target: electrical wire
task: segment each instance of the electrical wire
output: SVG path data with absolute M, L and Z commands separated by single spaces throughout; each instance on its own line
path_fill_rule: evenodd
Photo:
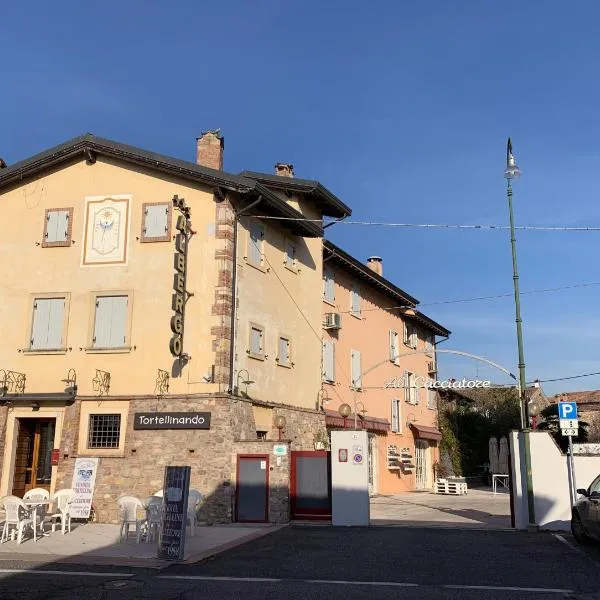
M 436 229 L 456 229 L 479 230 L 510 230 L 510 225 L 492 225 L 486 224 L 482 225 L 464 224 L 441 224 L 403 223 L 376 221 L 361 221 L 338 220 L 330 222 L 342 225 L 377 226 L 386 227 L 411 228 Z M 523 231 L 592 231 L 596 232 L 600 231 L 600 226 L 547 226 L 525 225 L 523 226 L 515 226 L 513 229 Z M 281 217 L 265 215 L 258 215 L 253 217 L 262 220 L 293 221 L 324 223 L 323 219 L 314 219 L 295 217 Z

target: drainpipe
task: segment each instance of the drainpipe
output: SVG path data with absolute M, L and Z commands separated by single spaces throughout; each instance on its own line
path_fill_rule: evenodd
M 231 328 L 230 368 L 229 393 L 233 393 L 234 389 L 234 362 L 236 342 L 236 315 L 238 295 L 237 267 L 238 255 L 238 234 L 239 220 L 240 216 L 261 202 L 263 198 L 262 194 L 259 194 L 258 199 L 235 213 L 234 220 L 233 245 L 232 293 Z

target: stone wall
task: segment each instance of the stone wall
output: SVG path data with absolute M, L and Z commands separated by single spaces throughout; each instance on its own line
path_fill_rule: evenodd
M 295 451 L 302 450 L 314 450 L 315 436 L 319 431 L 326 431 L 325 418 L 325 414 L 321 411 L 288 407 L 281 405 L 276 405 L 273 409 L 274 421 L 277 416 L 283 416 L 286 420 L 286 425 L 282 433 L 282 438 L 290 440 L 291 444 L 291 449 Z M 271 435 L 273 439 L 277 439 L 280 433 L 274 426 Z

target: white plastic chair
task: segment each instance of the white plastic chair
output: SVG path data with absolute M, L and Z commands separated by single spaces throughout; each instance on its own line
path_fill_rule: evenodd
M 146 509 L 147 520 L 146 525 L 146 541 L 151 542 L 156 540 L 161 523 L 162 515 L 162 511 L 163 499 L 155 495 L 149 497 L 143 502 Z
M 46 501 L 50 499 L 50 494 L 48 490 L 43 488 L 34 488 L 25 493 L 23 497 L 24 501 L 38 500 L 42 501 Z M 36 506 L 35 516 L 36 520 L 36 526 L 39 526 L 40 530 L 40 535 L 44 534 L 43 524 L 49 508 L 47 504 L 43 504 Z M 28 506 L 31 510 L 32 505 L 28 503 Z
M 62 533 L 64 535 L 67 529 L 70 534 L 71 532 L 71 515 L 70 511 L 72 502 L 75 495 L 74 489 L 62 489 L 55 492 L 52 499 L 55 504 L 55 512 L 54 512 L 45 516 L 52 522 L 52 532 L 56 530 L 57 521 L 60 520 Z
M 159 490 L 153 494 L 156 497 L 162 498 L 163 496 L 163 490 L 161 489 Z
M 126 539 L 129 534 L 130 525 L 135 525 L 136 531 L 136 542 L 139 543 L 141 538 L 142 530 L 143 525 L 146 523 L 146 518 L 137 518 L 137 513 L 139 509 L 144 510 L 144 506 L 139 498 L 131 496 L 123 496 L 117 500 L 120 514 L 120 541 L 123 541 L 123 535 L 124 531 Z
M 203 498 L 202 494 L 198 491 L 190 488 L 188 496 L 188 503 L 187 518 L 190 524 L 190 533 L 194 537 L 197 523 L 197 511 L 202 502 Z
M 33 521 L 29 516 L 28 508 L 22 499 L 12 495 L 3 497 L 0 502 L 4 507 L 6 515 L 1 537 L 0 538 L 0 543 L 7 542 L 12 527 L 12 532 L 11 539 L 14 539 L 15 529 L 17 532 L 17 543 L 21 545 L 24 531 L 29 526 L 33 531 L 34 541 L 37 541 L 36 530 Z

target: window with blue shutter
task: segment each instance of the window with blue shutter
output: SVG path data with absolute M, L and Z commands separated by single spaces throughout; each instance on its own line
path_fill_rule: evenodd
M 264 357 L 264 331 L 262 327 L 255 325 L 251 325 L 249 335 L 249 354 L 256 358 L 260 358 Z
M 62 245 L 69 246 L 71 242 L 70 237 L 70 231 L 69 222 L 72 217 L 72 209 L 66 208 L 64 209 L 51 209 L 46 211 L 46 221 L 44 231 L 43 246 L 58 246 Z
M 391 431 L 396 433 L 401 432 L 400 423 L 400 400 L 395 398 L 391 400 Z
M 330 269 L 325 269 L 323 276 L 324 290 L 324 300 L 331 303 L 335 303 L 335 279 L 333 271 Z
M 170 208 L 168 203 L 161 204 L 144 204 L 143 213 L 143 241 L 169 241 L 169 224 Z
M 359 390 L 362 388 L 362 382 L 361 359 L 361 355 L 360 351 L 356 350 L 351 350 L 351 367 L 352 387 Z
M 63 347 L 63 336 L 65 312 L 65 297 L 58 298 L 36 298 L 33 307 L 32 330 L 30 342 L 30 349 L 34 350 L 55 349 L 59 349 Z
M 360 290 L 357 286 L 353 286 L 351 293 L 351 314 L 360 317 L 361 311 L 361 301 Z
M 335 347 L 334 343 L 330 340 L 324 340 L 323 343 L 323 380 L 331 383 L 335 382 Z
M 259 223 L 252 221 L 250 224 L 248 240 L 247 257 L 249 262 L 258 266 L 262 266 L 264 238 L 265 236 L 264 227 Z
M 390 361 L 394 362 L 394 363 L 398 364 L 399 358 L 399 337 L 397 332 L 393 330 L 389 330 L 389 351 Z
M 281 336 L 279 337 L 278 358 L 278 364 L 285 366 L 291 366 L 290 347 L 290 342 L 289 338 Z
M 126 346 L 127 336 L 128 304 L 129 298 L 125 295 L 120 296 L 97 296 L 96 301 L 94 332 L 92 343 L 93 348 L 117 348 Z

